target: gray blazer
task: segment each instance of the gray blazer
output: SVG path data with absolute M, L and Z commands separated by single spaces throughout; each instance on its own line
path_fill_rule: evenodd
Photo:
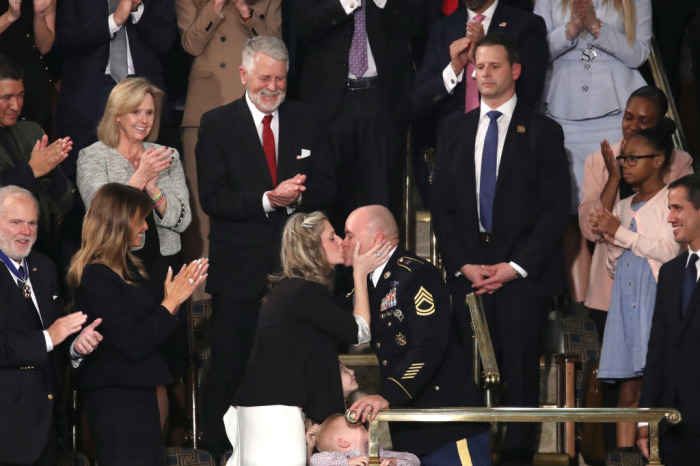
M 546 23 L 552 68 L 551 75 L 545 84 L 545 101 L 548 112 L 555 117 L 571 120 L 581 120 L 601 117 L 609 114 L 623 112 L 631 92 L 646 84 L 637 68 L 648 59 L 652 24 L 651 0 L 635 0 L 637 18 L 635 39 L 631 47 L 628 43 L 624 27 L 624 18 L 617 14 L 613 0 L 604 5 L 602 0 L 592 0 L 596 13 L 603 24 L 597 39 L 585 31 L 572 41 L 567 40 L 565 30 L 566 25 L 570 18 L 570 8 L 563 12 L 561 0 L 537 0 L 533 12 L 542 16 Z M 595 53 L 595 58 L 588 60 L 582 59 L 587 48 Z
M 189 225 L 191 221 L 191 211 L 184 173 L 176 150 L 171 165 L 158 176 L 157 183 L 167 199 L 167 208 L 164 216 L 154 215 L 154 219 L 157 229 L 160 245 L 160 251 L 163 256 L 171 255 L 180 251 L 181 247 L 180 235 Z M 135 172 L 133 165 L 115 149 L 99 141 L 79 151 L 77 165 L 77 186 L 85 206 L 89 207 L 91 200 L 99 188 L 106 183 L 114 182 L 126 184 Z M 156 144 L 144 142 L 144 148 L 161 147 Z

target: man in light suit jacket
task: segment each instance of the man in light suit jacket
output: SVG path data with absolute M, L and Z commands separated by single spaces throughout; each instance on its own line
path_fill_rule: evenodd
M 675 241 L 688 245 L 687 251 L 662 266 L 659 273 L 656 301 L 648 347 L 639 407 L 674 407 L 682 413 L 682 423 L 674 426 L 666 425 L 661 427 L 660 452 L 663 463 L 668 466 L 689 466 L 697 464 L 700 453 L 700 399 L 698 395 L 700 384 L 700 373 L 697 369 L 697 362 L 700 358 L 700 292 L 697 284 L 699 267 L 696 262 L 700 251 L 700 178 L 696 175 L 687 175 L 669 184 L 668 205 L 670 210 L 668 220 L 674 227 Z M 638 444 L 645 456 L 649 457 L 648 426 L 639 428 Z
M 37 123 L 17 119 L 22 112 L 24 97 L 23 73 L 20 67 L 4 56 L 0 57 L 0 186 L 16 185 L 26 189 L 35 195 L 41 207 L 38 229 L 38 243 L 35 249 L 47 254 L 55 251 L 54 242 L 56 238 L 52 236 L 54 220 L 66 214 L 73 204 L 74 187 L 67 179 L 59 165 L 67 156 L 72 146 L 70 138 L 61 138 L 50 144 L 41 127 Z
M 509 406 L 538 406 L 540 341 L 550 299 L 565 289 L 564 261 L 560 238 L 568 215 L 570 180 L 561 127 L 554 122 L 522 104 L 515 94 L 515 84 L 521 69 L 514 44 L 500 35 L 488 35 L 476 45 L 476 75 L 481 95 L 481 106 L 444 127 L 439 135 L 437 164 L 433 184 L 431 207 L 437 237 L 458 316 L 468 316 L 464 296 L 471 291 L 481 294 L 505 389 L 503 402 Z M 535 424 L 508 425 L 502 453 L 504 464 L 531 464 L 535 439 Z
M 2 298 L 0 309 L 0 408 L 0 463 L 25 464 L 50 464 L 51 455 L 56 448 L 56 433 L 54 411 L 59 391 L 55 348 L 69 336 L 79 331 L 87 318 L 81 311 L 61 317 L 62 313 L 58 293 L 55 265 L 44 256 L 31 250 L 37 235 L 38 203 L 29 191 L 15 186 L 0 187 L 0 294 Z M 84 329 L 73 343 L 72 354 L 75 358 L 90 354 L 102 338 L 94 329 L 102 321 L 96 321 Z
M 247 90 L 243 98 L 203 114 L 196 151 L 201 208 L 210 216 L 210 266 L 206 291 L 212 294 L 211 361 L 202 411 L 203 444 L 215 453 L 228 448 L 222 419 L 242 379 L 252 346 L 261 300 L 266 290 L 267 275 L 278 268 L 281 233 L 287 218 L 297 209 L 310 211 L 322 209 L 331 203 L 335 194 L 334 169 L 320 121 L 310 106 L 291 102 L 284 103 L 288 57 L 286 48 L 279 38 L 258 35 L 245 45 L 240 69 L 241 79 Z
M 436 22 L 431 29 L 426 48 L 425 59 L 419 71 L 412 93 L 413 110 L 420 115 L 435 115 L 438 128 L 441 124 L 465 113 L 465 92 L 468 85 L 476 86 L 475 80 L 464 71 L 469 60 L 473 61 L 473 47 L 484 34 L 502 34 L 517 44 L 522 71 L 516 85 L 519 101 L 538 111 L 542 95 L 549 54 L 548 50 L 545 24 L 542 18 L 524 10 L 507 5 L 501 0 L 465 0 L 467 8 L 460 8 L 454 13 Z M 483 15 L 480 27 L 474 18 L 478 15 Z

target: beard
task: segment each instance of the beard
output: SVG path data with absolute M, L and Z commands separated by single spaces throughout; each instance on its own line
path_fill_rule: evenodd
M 464 0 L 464 2 L 468 9 L 472 10 L 473 11 L 477 11 L 479 10 L 490 1 L 488 0 Z
M 13 260 L 20 261 L 28 256 L 31 251 L 34 244 L 36 240 L 36 236 L 32 237 L 27 237 L 15 238 L 7 237 L 0 235 L 0 250 L 7 256 Z M 28 248 L 24 251 L 19 249 L 13 242 L 17 239 L 25 239 L 29 241 Z
M 283 90 L 270 91 L 265 89 L 263 89 L 255 93 L 248 92 L 249 96 L 252 103 L 260 110 L 265 113 L 272 113 L 284 102 L 286 94 Z M 270 104 L 265 103 L 262 98 L 265 97 L 274 97 L 278 97 L 276 101 Z

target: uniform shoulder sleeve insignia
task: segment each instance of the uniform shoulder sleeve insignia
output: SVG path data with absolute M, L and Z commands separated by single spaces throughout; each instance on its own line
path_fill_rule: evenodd
M 434 300 L 432 294 L 428 291 L 422 286 L 420 288 L 414 297 L 414 301 L 417 315 L 422 316 L 429 316 L 435 312 Z
M 406 256 L 402 256 L 404 257 L 399 258 L 397 262 L 397 265 L 404 268 L 409 271 L 413 271 L 411 267 L 416 265 L 419 264 L 423 264 L 424 262 L 418 259 L 412 257 Z

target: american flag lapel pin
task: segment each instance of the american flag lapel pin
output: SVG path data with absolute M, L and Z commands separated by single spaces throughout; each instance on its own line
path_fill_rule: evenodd
M 499 27 L 506 27 L 507 23 L 508 22 L 501 22 L 499 25 Z
M 517 132 L 520 133 L 525 133 L 526 131 L 526 130 L 525 126 L 521 125 L 518 125 L 517 128 Z

